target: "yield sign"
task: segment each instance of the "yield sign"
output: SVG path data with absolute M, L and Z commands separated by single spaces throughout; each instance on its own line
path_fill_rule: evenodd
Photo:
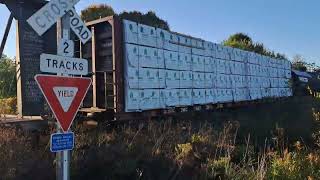
M 56 118 L 64 132 L 68 131 L 83 100 L 86 94 L 91 83 L 91 78 L 67 77 L 47 75 L 36 75 L 35 79 L 39 86 Z

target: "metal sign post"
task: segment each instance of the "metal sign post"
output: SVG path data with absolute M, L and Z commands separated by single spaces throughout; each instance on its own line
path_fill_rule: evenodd
M 58 55 L 65 56 L 69 56 L 74 54 L 68 51 L 66 53 L 66 50 L 71 50 L 67 48 L 75 44 L 68 44 L 66 48 L 64 43 L 68 43 L 68 41 L 70 38 L 70 30 L 69 19 L 70 19 L 68 15 L 64 15 L 62 18 L 61 22 L 62 28 L 62 36 L 60 40 L 59 39 L 58 50 Z M 60 179 L 58 178 L 56 179 L 61 180 L 68 180 L 70 179 L 70 175 L 69 170 L 70 170 L 69 166 L 70 164 L 70 160 L 71 154 L 69 150 L 65 150 L 57 153 L 60 153 L 60 159 L 59 166 L 57 166 L 57 173 L 60 174 L 62 174 L 62 176 L 60 175 Z M 58 124 L 58 128 L 57 129 L 59 134 L 62 131 L 60 126 Z M 57 75 L 61 74 L 59 75 L 63 76 L 68 74 L 58 73 Z M 74 47 L 71 48 L 72 49 L 74 49 Z M 59 28 L 58 31 L 60 30 Z M 51 141 L 52 143 L 52 138 Z M 62 170 L 61 168 L 62 166 Z
M 50 140 L 51 144 L 50 148 L 52 152 L 56 152 L 56 178 L 59 180 L 70 180 L 70 175 L 69 170 L 70 152 L 74 145 L 74 135 L 69 129 L 83 99 L 91 83 L 91 79 L 87 78 L 78 78 L 68 77 L 71 75 L 84 75 L 88 74 L 88 64 L 87 60 L 77 58 L 73 58 L 74 54 L 74 44 L 72 40 L 70 40 L 70 29 L 72 29 L 82 42 L 85 43 L 91 39 L 92 35 L 90 31 L 86 26 L 74 9 L 74 5 L 78 3 L 81 0 L 69 0 L 65 1 L 57 0 L 51 0 L 27 20 L 29 24 L 40 36 L 47 31 L 57 22 L 57 28 L 58 44 L 57 53 L 58 55 L 42 54 L 40 58 L 40 70 L 43 72 L 52 73 L 56 73 L 58 76 L 42 75 L 36 75 L 35 78 L 38 84 L 57 120 L 57 133 L 52 135 Z

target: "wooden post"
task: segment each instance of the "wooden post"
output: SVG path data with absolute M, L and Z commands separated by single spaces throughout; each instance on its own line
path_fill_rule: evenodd
M 97 98 L 96 100 L 97 96 L 96 75 L 96 55 L 95 38 L 95 31 L 94 26 L 91 27 L 92 35 L 92 74 L 93 72 L 92 79 L 93 95 L 93 99 L 92 104 L 93 102 L 93 107 L 96 108 L 97 106 Z

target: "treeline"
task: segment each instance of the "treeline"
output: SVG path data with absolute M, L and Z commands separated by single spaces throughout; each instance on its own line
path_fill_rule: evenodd
M 223 41 L 223 45 L 241 49 L 244 50 L 254 52 L 263 55 L 278 59 L 287 59 L 287 57 L 283 54 L 272 51 L 267 49 L 263 43 L 255 42 L 253 41 L 251 37 L 250 38 L 247 34 L 241 33 L 237 33 L 235 34 L 230 36 L 227 40 Z
M 146 13 L 142 13 L 138 11 L 134 11 L 128 12 L 125 11 L 118 14 L 115 12 L 111 6 L 104 4 L 94 4 L 96 5 L 91 5 L 81 11 L 81 18 L 85 21 L 90 21 L 109 16 L 117 15 L 121 18 L 137 22 L 151 26 L 164 29 L 166 30 L 170 30 L 168 23 L 164 20 L 158 17 L 153 11 L 149 11 Z
M 86 21 L 90 21 L 108 16 L 117 15 L 122 18 L 148 25 L 167 30 L 170 30 L 170 27 L 167 21 L 164 20 L 157 16 L 154 12 L 150 11 L 144 14 L 138 11 L 134 11 L 128 12 L 125 11 L 118 14 L 114 11 L 112 7 L 106 4 L 94 4 L 96 5 L 91 5 L 81 11 L 81 15 L 82 19 Z M 254 52 L 259 54 L 268 56 L 273 58 L 282 59 L 288 59 L 284 54 L 279 53 L 269 50 L 265 47 L 263 43 L 255 42 L 247 35 L 243 33 L 237 33 L 232 35 L 226 40 L 222 42 L 223 45 L 241 49 Z

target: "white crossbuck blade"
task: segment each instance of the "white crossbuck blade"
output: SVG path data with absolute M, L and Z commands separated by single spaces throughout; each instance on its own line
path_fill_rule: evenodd
M 49 2 L 39 10 L 30 17 L 27 21 L 32 27 L 40 36 L 44 33 L 53 25 L 57 22 L 57 20 L 67 13 L 68 10 L 72 9 L 74 5 L 78 3 L 81 0 L 52 0 Z
M 85 44 L 88 40 L 90 40 L 92 36 L 91 32 L 87 27 L 83 21 L 82 21 L 80 17 L 76 12 L 74 8 L 72 8 L 72 9 L 68 11 L 68 13 L 70 17 L 70 26 L 71 28 L 81 41 L 81 42 Z
M 82 43 L 86 43 L 92 36 L 91 32 L 90 31 L 85 25 L 85 24 L 81 19 L 74 9 L 74 5 L 78 3 L 81 0 L 52 0 L 49 2 L 39 10 L 30 17 L 27 21 L 32 28 L 36 31 L 38 35 L 42 35 L 52 26 L 57 22 L 57 20 L 66 14 L 69 14 L 70 18 L 70 25 L 72 29 L 82 42 Z

